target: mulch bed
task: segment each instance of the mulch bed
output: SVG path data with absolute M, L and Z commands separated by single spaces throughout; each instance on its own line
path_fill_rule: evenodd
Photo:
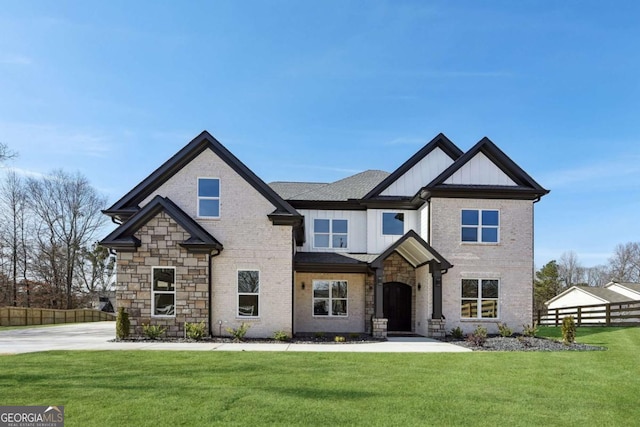
M 443 341 L 477 351 L 540 351 L 544 352 L 561 351 L 597 351 L 608 350 L 604 347 L 596 346 L 578 343 L 574 343 L 566 345 L 560 341 L 545 338 L 533 337 L 527 337 L 519 335 L 514 337 L 489 336 L 483 346 L 477 346 L 470 342 L 463 339 L 454 339 L 449 336 L 441 340 Z

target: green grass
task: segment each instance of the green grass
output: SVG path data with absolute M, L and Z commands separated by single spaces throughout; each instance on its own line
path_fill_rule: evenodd
M 640 414 L 638 399 L 640 395 L 640 328 L 578 328 L 578 341 L 607 346 L 610 350 L 592 352 L 404 354 L 128 351 L 90 352 L 51 352 L 0 357 L 0 405 L 65 405 L 66 426 L 119 425 L 151 426 L 178 425 L 437 425 L 576 425 L 636 425 Z M 540 335 L 559 337 L 559 328 L 543 328 Z

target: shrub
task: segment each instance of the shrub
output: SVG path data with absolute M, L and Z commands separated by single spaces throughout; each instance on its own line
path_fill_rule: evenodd
M 117 316 L 116 321 L 116 337 L 119 339 L 124 339 L 128 338 L 130 331 L 130 322 L 128 313 L 124 309 L 124 307 L 119 307 Z
M 451 335 L 454 339 L 462 339 L 464 338 L 464 334 L 461 328 L 458 326 L 450 331 Z
M 334 339 L 335 342 L 345 342 L 346 340 L 347 339 L 343 336 L 335 336 Z
M 319 338 L 320 339 L 325 337 L 325 333 L 323 332 L 315 332 L 314 334 L 315 338 Z
M 356 340 L 360 338 L 360 334 L 358 333 L 349 333 L 349 338 L 352 340 Z
M 198 323 L 193 323 L 185 322 L 185 331 L 187 339 L 197 340 L 201 340 L 205 335 L 206 326 L 204 321 Z
M 513 332 L 511 328 L 510 328 L 504 323 L 498 323 L 498 328 L 499 332 L 502 337 L 508 337 L 512 336 Z
M 563 318 L 562 329 L 563 342 L 566 346 L 575 342 L 576 332 L 576 325 L 573 316 L 568 316 Z
M 532 345 L 531 338 L 532 337 L 524 336 L 518 336 L 517 338 L 520 343 L 526 348 L 530 347 Z
M 234 329 L 230 327 L 226 328 L 226 331 L 233 337 L 234 341 L 242 341 L 244 338 L 250 326 L 248 323 L 242 322 L 240 326 L 236 329 Z
M 275 331 L 272 338 L 278 341 L 289 341 L 290 337 L 289 334 L 283 331 Z
M 476 346 L 481 347 L 485 344 L 487 336 L 487 329 L 479 324 L 472 333 L 467 336 L 467 341 L 471 343 Z
M 537 335 L 538 331 L 538 327 L 537 322 L 535 322 L 531 325 L 523 325 L 523 335 L 529 337 L 534 337 Z
M 146 336 L 150 339 L 155 340 L 157 339 L 166 332 L 166 327 L 164 327 L 157 325 L 143 324 L 143 331 Z

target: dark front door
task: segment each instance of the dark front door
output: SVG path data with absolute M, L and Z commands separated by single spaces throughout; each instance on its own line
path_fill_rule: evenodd
M 384 317 L 388 320 L 387 331 L 411 331 L 411 287 L 405 284 L 396 282 L 392 282 L 383 284 L 383 311 Z

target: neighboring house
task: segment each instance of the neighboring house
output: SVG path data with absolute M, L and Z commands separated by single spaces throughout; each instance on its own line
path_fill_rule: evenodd
M 640 284 L 632 283 L 626 283 L 610 282 L 603 287 L 579 286 L 573 286 L 545 302 L 545 306 L 549 309 L 555 309 L 569 307 L 574 307 L 599 304 L 616 303 L 640 300 Z
M 169 335 L 183 336 L 185 322 L 204 322 L 212 335 L 224 334 L 227 327 L 237 328 L 243 321 L 251 325 L 247 336 L 264 337 L 281 330 L 289 334 L 318 332 L 367 333 L 384 337 L 389 332 L 411 332 L 429 336 L 442 336 L 446 330 L 459 326 L 467 332 L 481 324 L 496 332 L 498 321 L 516 328 L 532 321 L 533 205 L 548 192 L 485 137 L 465 154 L 441 133 L 392 173 L 371 170 L 331 183 L 275 182 L 267 185 L 205 130 L 105 212 L 120 225 L 100 243 L 117 252 L 117 304 L 129 312 L 134 334 L 141 335 L 143 322 L 167 326 Z

